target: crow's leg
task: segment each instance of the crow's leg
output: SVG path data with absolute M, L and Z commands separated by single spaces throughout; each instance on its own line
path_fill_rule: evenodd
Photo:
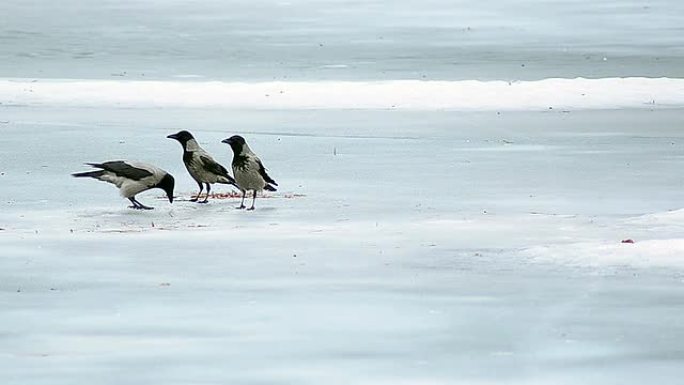
M 138 202 L 134 199 L 136 198 L 131 197 L 127 199 L 129 199 L 133 205 L 128 207 L 134 209 L 139 209 Z
M 245 198 L 247 190 L 243 190 L 242 192 L 243 192 L 241 203 L 239 207 L 236 208 L 238 209 L 243 209 L 245 208 L 244 203 Z
M 191 202 L 197 202 L 203 190 L 203 184 L 201 182 L 197 182 L 200 189 L 196 197 L 190 199 Z
M 207 203 L 209 198 L 211 188 L 209 183 L 205 183 L 206 185 L 206 195 L 205 199 L 200 203 Z
M 251 207 L 246 210 L 254 210 L 255 208 L 255 201 L 257 193 L 257 189 L 253 190 L 253 199 Z
M 135 203 L 137 203 L 138 207 L 138 209 L 145 210 L 151 210 L 154 208 L 152 207 L 143 205 L 143 204 L 138 201 L 134 198 Z

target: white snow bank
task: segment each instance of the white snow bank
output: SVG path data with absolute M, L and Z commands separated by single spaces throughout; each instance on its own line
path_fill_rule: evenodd
M 647 78 L 559 79 L 555 78 L 535 81 L 424 81 L 412 80 L 380 81 L 260 82 L 180 81 L 65 80 L 53 79 L 38 80 L 24 79 L 0 79 L 0 102 L 5 105 L 115 106 L 132 107 L 211 107 L 301 109 L 352 108 L 356 109 L 479 110 L 525 110 L 576 109 L 649 108 L 657 106 L 684 107 L 684 79 L 662 78 Z
M 537 261 L 557 262 L 575 265 L 590 266 L 670 267 L 677 268 L 684 268 L 684 239 L 678 236 L 684 232 L 684 209 L 653 213 L 625 219 L 612 224 L 606 223 L 600 226 L 607 232 L 597 229 L 594 237 L 586 237 L 580 241 L 538 245 L 523 249 L 523 255 Z M 616 238 L 614 234 L 624 234 L 622 238 Z
M 677 210 L 649 214 L 631 218 L 625 222 L 636 225 L 661 226 L 677 226 L 681 227 L 684 223 L 684 209 L 679 209 Z
M 585 266 L 612 266 L 625 265 L 635 267 L 684 267 L 684 239 L 673 239 L 647 240 L 643 241 L 635 240 L 635 243 L 622 243 L 618 240 L 611 243 L 580 243 L 546 246 L 536 246 L 523 251 L 523 255 L 537 261 L 561 262 Z

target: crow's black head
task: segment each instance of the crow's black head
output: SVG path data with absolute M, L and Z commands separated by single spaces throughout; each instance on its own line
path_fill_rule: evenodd
M 238 135 L 235 135 L 231 137 L 223 140 L 222 139 L 222 143 L 225 143 L 230 145 L 232 149 L 235 154 L 240 154 L 245 144 L 246 143 L 244 138 Z
M 174 139 L 178 141 L 184 146 L 190 140 L 194 139 L 193 135 L 189 132 L 185 130 L 183 130 L 175 134 L 169 135 L 168 134 L 167 138 Z
M 161 189 L 165 191 L 170 203 L 174 202 L 173 201 L 173 193 L 175 184 L 175 180 L 173 176 L 167 173 L 155 187 Z

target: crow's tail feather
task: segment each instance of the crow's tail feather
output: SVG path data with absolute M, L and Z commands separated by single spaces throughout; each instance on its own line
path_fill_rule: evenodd
M 264 190 L 271 191 L 277 191 L 277 189 L 269 184 L 267 184 L 264 186 Z
M 77 173 L 70 174 L 74 177 L 87 177 L 98 178 L 103 175 L 105 171 L 101 170 L 96 170 L 98 171 L 93 171 Z

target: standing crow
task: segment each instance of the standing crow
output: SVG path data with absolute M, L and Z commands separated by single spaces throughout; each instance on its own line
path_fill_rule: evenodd
M 207 192 L 205 199 L 199 203 L 207 203 L 211 189 L 210 185 L 216 183 L 228 184 L 236 186 L 236 182 L 228 173 L 225 167 L 216 162 L 204 149 L 202 149 L 189 131 L 184 130 L 166 137 L 177 140 L 183 146 L 183 161 L 192 178 L 196 181 L 200 189 L 196 198 L 191 199 L 193 202 L 198 200 L 203 190 L 203 182 L 206 186 Z
M 278 185 L 267 173 L 260 159 L 254 154 L 246 143 L 243 137 L 236 135 L 222 141 L 222 143 L 226 143 L 230 145 L 234 155 L 232 163 L 233 172 L 239 189 L 243 192 L 242 200 L 239 209 L 244 209 L 244 199 L 248 190 L 253 190 L 253 199 L 252 206 L 247 210 L 254 210 L 254 206 L 257 192 L 262 190 L 275 191 Z

